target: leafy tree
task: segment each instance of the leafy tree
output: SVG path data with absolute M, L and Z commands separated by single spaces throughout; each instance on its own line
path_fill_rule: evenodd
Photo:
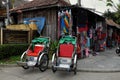
M 107 10 L 104 14 L 105 17 L 112 19 L 117 23 L 120 24 L 120 4 L 116 4 L 112 1 L 114 0 L 106 0 L 106 6 L 112 7 L 113 8 L 115 12 L 110 12 L 108 8 L 108 12 Z M 104 0 L 100 0 L 98 1 L 102 1 Z
M 120 24 L 120 4 L 118 5 L 117 6 L 118 10 L 115 12 L 110 12 L 109 10 L 104 13 L 104 16 L 110 19 L 113 19 L 116 23 Z
M 120 8 L 118 8 L 118 4 L 115 4 L 113 0 L 109 0 L 103 1 L 105 0 L 100 0 L 98 1 L 102 1 L 107 4 L 105 5 L 108 6 L 112 8 L 113 8 L 114 11 L 116 11 Z
M 14 6 L 15 0 L 11 0 L 12 8 L 14 8 Z
M 120 23 L 120 4 L 118 5 L 117 6 L 118 10 L 114 13 L 115 20 L 119 25 Z

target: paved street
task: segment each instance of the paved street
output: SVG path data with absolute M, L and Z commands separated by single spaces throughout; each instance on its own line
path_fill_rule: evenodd
M 2 68 L 0 71 L 0 80 L 120 80 L 120 73 L 116 72 L 118 73 L 103 73 L 87 72 L 78 72 L 77 75 L 75 75 L 71 72 L 57 71 L 54 75 L 50 69 L 45 72 L 41 72 L 37 69 L 31 70 L 33 69 L 25 70 L 19 67 L 14 67 L 12 68 Z
M 77 75 L 73 75 L 75 74 L 72 72 L 62 71 L 58 71 L 54 74 L 51 69 L 48 69 L 48 70 L 44 72 L 40 72 L 38 68 L 34 68 L 33 70 L 33 68 L 26 70 L 25 70 L 20 67 L 0 67 L 0 80 L 120 80 L 120 57 L 115 54 L 115 49 L 109 49 L 104 52 L 100 52 L 97 56 L 92 56 L 91 54 L 88 58 L 82 59 L 81 58 L 78 62 L 78 70 Z
M 102 52 L 98 52 L 99 54 L 95 56 L 90 55 L 88 58 L 82 59 L 78 61 L 78 68 L 79 70 L 90 71 L 104 71 L 102 72 L 109 71 L 109 72 L 112 71 L 110 72 L 115 71 L 119 71 L 120 73 L 120 57 L 115 53 L 115 49 L 117 48 L 113 48 L 111 49 L 107 49 L 106 51 Z

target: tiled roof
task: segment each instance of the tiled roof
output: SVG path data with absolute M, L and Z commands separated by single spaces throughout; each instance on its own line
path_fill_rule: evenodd
M 22 10 L 31 8 L 38 7 L 49 6 L 59 4 L 59 3 L 65 5 L 71 5 L 63 0 L 34 0 L 28 3 L 23 4 L 19 6 L 12 10 Z

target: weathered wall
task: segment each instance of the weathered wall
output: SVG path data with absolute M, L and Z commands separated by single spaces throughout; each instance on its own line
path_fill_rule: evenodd
M 43 30 L 41 34 L 43 35 L 41 36 L 46 36 L 51 38 L 52 40 L 56 40 L 57 38 L 57 9 L 55 8 L 47 8 L 48 9 L 33 10 L 35 11 L 23 12 L 22 14 L 18 15 L 18 20 L 20 22 L 18 23 L 23 22 L 23 18 L 27 18 L 40 17 L 45 17 L 46 19 L 45 25 Z

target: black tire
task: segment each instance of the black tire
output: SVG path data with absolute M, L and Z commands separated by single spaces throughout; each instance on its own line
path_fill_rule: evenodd
M 118 49 L 116 49 L 116 53 L 119 54 L 120 52 L 120 50 Z
M 29 69 L 29 66 L 22 66 L 23 69 Z
M 41 59 L 39 63 L 41 64 L 38 66 L 41 72 L 42 72 L 46 71 L 47 67 L 48 69 L 49 59 L 47 54 L 44 54 Z
M 57 69 L 52 66 L 52 70 L 54 74 L 57 70 Z
M 77 73 L 77 60 L 76 58 L 76 63 L 74 65 L 74 75 L 78 74 Z M 76 53 L 75 55 L 77 55 Z
M 56 65 L 58 65 L 57 60 L 57 55 L 55 53 L 54 65 L 58 66 Z
M 77 68 L 75 66 L 74 71 L 74 75 L 78 74 L 77 73 Z
M 120 54 L 117 55 L 120 56 Z
M 57 57 L 56 53 L 54 53 L 55 55 L 54 63 L 53 63 L 56 67 L 58 65 L 57 61 Z M 52 66 L 52 70 L 54 74 L 57 70 L 58 69 L 54 68 L 54 66 Z

